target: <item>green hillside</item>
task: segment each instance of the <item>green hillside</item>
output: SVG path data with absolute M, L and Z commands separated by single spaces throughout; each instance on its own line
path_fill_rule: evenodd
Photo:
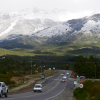
M 88 43 L 90 44 L 86 43 L 88 44 L 84 43 L 85 44 L 81 43 L 69 43 L 71 44 L 65 43 L 54 43 L 56 44 L 50 43 L 44 43 L 46 44 L 35 45 L 34 48 L 30 49 L 20 48 L 6 49 L 0 48 L 0 56 L 13 55 L 24 56 L 28 56 L 43 55 L 48 55 L 46 56 L 51 55 L 61 56 L 65 55 L 76 56 L 80 55 L 87 56 L 94 55 L 92 56 L 99 57 L 100 55 L 100 44 L 98 43 L 90 43 L 92 44 Z

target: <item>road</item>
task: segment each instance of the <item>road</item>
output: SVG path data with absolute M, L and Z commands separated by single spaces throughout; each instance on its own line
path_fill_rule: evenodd
M 44 87 L 43 88 L 43 92 L 42 93 L 40 92 L 34 92 L 32 91 L 33 92 L 22 93 L 14 95 L 8 95 L 8 97 L 6 98 L 4 97 L 0 98 L 0 100 L 34 100 L 32 99 L 37 100 L 47 100 L 52 97 L 58 94 L 62 91 L 64 90 L 64 89 L 67 85 L 67 83 L 71 82 L 69 80 L 70 74 L 71 76 L 71 71 L 66 71 L 66 73 L 69 72 L 69 74 L 66 74 L 67 78 L 66 77 L 66 82 L 64 83 L 63 81 L 63 83 L 59 80 L 61 80 L 63 76 L 59 75 L 56 75 L 45 81 L 43 84 L 48 84 Z

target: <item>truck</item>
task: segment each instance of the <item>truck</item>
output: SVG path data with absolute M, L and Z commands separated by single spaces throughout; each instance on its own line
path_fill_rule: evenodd
M 6 98 L 8 95 L 8 86 L 6 86 L 5 82 L 0 82 L 0 96 L 1 98 L 4 94 Z

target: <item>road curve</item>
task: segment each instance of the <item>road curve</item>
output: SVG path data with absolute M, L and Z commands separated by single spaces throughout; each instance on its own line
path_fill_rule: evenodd
M 44 87 L 43 88 L 43 92 L 42 93 L 40 92 L 35 92 L 31 91 L 33 92 L 22 93 L 14 95 L 10 95 L 6 98 L 4 97 L 0 98 L 0 100 L 47 100 L 49 98 L 53 97 L 58 94 L 64 89 L 67 84 L 67 83 L 69 80 L 70 74 L 71 76 L 71 71 L 65 71 L 66 73 L 69 72 L 69 74 L 66 74 L 67 78 L 65 83 L 60 82 L 60 80 L 61 80 L 63 76 L 60 75 L 56 76 L 53 77 L 47 80 L 45 80 L 49 83 Z

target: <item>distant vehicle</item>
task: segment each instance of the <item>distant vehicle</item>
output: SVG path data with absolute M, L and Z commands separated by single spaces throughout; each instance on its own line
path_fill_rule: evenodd
M 87 78 L 84 76 L 80 76 L 80 79 L 84 78 L 85 79 Z
M 45 79 L 45 73 L 42 73 L 41 78 L 41 79 Z
M 65 72 L 62 73 L 65 74 Z
M 65 75 L 63 74 L 65 73 L 61 73 L 61 76 Z
M 63 76 L 63 78 L 68 78 L 65 76 Z
M 7 85 L 3 82 L 0 82 L 0 96 L 1 98 L 4 94 L 6 98 L 8 95 L 8 86 L 5 86 Z
M 65 82 L 65 79 L 61 79 L 61 82 Z
M 50 70 L 51 70 L 51 68 L 47 69 Z
M 42 92 L 42 85 L 40 84 L 35 84 L 34 88 L 33 89 L 34 92 L 38 91 Z
M 70 74 L 68 72 L 65 74 Z

